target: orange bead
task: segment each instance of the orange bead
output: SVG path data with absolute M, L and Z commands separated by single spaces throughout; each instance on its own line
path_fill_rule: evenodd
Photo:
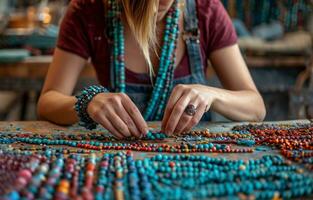
M 70 187 L 70 183 L 66 180 L 61 180 L 59 186 L 60 187 L 69 188 Z
M 93 171 L 95 169 L 95 165 L 91 163 L 88 163 L 87 166 L 87 170 L 89 171 Z

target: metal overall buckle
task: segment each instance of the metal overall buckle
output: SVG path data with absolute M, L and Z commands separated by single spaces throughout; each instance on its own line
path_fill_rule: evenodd
M 189 31 L 184 31 L 183 34 L 183 40 L 185 41 L 190 40 L 194 40 L 198 43 L 200 43 L 200 29 L 193 29 Z

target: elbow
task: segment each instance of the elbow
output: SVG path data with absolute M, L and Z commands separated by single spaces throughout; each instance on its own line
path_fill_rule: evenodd
M 266 108 L 263 100 L 261 96 L 259 96 L 259 101 L 261 102 L 256 105 L 259 105 L 255 107 L 253 120 L 252 121 L 256 122 L 260 122 L 264 121 L 264 120 L 266 116 Z
M 256 122 L 260 122 L 264 121 L 264 120 L 266 116 L 266 112 L 265 105 L 263 108 L 259 108 L 258 111 L 257 110 L 254 118 L 256 119 L 252 120 Z
M 40 120 L 48 121 L 58 125 L 66 126 L 71 125 L 77 122 L 76 112 L 73 111 L 73 102 L 76 101 L 76 98 L 72 100 L 70 97 L 69 99 L 63 98 L 65 100 L 58 104 L 58 96 L 56 96 L 51 93 L 46 93 L 41 95 L 38 101 L 37 106 L 37 118 Z
M 44 102 L 42 97 L 41 95 L 38 101 L 36 109 L 37 109 L 37 119 L 40 120 L 45 120 L 45 116 L 44 109 L 45 111 L 44 106 Z

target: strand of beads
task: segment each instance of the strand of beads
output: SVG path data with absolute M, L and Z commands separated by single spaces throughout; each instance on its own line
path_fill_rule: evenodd
M 183 142 L 179 144 L 155 143 L 150 143 L 141 141 L 123 142 L 111 142 L 91 141 L 85 140 L 81 141 L 77 141 L 58 139 L 59 140 L 40 138 L 27 138 L 9 138 L 11 139 L 3 138 L 0 140 L 0 144 L 1 143 L 19 144 L 20 143 L 53 147 L 61 145 L 63 146 L 79 148 L 76 153 L 82 153 L 86 152 L 80 149 L 86 149 L 98 151 L 107 150 L 131 150 L 138 151 L 157 152 L 180 153 L 206 152 L 235 153 L 249 153 L 253 152 L 253 149 L 247 148 L 231 148 L 231 145 L 210 143 L 210 142 L 205 143 L 193 144 L 189 142 Z M 74 150 L 69 150 L 65 148 L 57 148 L 53 151 L 61 153 L 66 153 L 75 152 Z M 46 148 L 42 148 L 43 150 Z
M 161 53 L 159 69 L 158 70 L 158 74 L 156 79 L 156 83 L 152 92 L 151 98 L 144 114 L 144 118 L 147 120 L 155 120 L 155 113 L 152 111 L 155 111 L 155 108 L 160 108 L 160 110 L 164 111 L 165 101 L 168 98 L 160 94 L 168 95 L 168 91 L 171 85 L 166 83 L 166 78 L 171 78 L 171 74 L 174 69 L 173 65 L 175 62 L 175 48 L 178 36 L 178 23 L 180 11 L 178 7 L 178 2 L 174 0 L 174 2 L 166 20 L 166 26 L 164 35 L 163 48 Z M 156 117 L 160 117 L 161 111 L 157 115 Z M 169 80 L 169 84 L 173 80 Z M 160 101 L 162 102 L 157 102 Z
M 177 42 L 179 35 L 179 26 L 178 24 L 180 13 L 179 9 L 177 9 L 178 4 L 177 0 L 175 3 L 177 5 L 173 5 L 176 9 L 173 14 L 174 19 L 173 22 L 174 28 L 172 27 L 166 27 L 166 31 L 172 29 L 170 33 L 170 39 L 174 45 L 174 47 L 171 54 L 171 60 L 170 58 L 169 68 L 167 71 L 166 80 L 163 92 L 161 96 L 159 106 L 156 112 L 156 115 L 154 120 L 158 120 L 158 121 L 162 119 L 164 112 L 164 108 L 169 97 L 173 87 L 174 71 L 175 67 L 176 55 Z M 160 66 L 165 64 L 160 62 Z M 164 43 L 168 42 L 169 41 L 164 41 Z M 168 64 L 169 63 L 165 63 L 166 64 Z
M 255 144 L 255 140 L 242 139 L 238 139 L 240 140 L 237 140 L 237 144 L 239 145 L 250 146 L 254 146 Z
M 42 199 L 53 199 L 53 195 L 56 191 L 54 186 L 59 182 L 61 177 L 62 171 L 62 169 L 64 165 L 64 161 L 63 157 L 59 157 L 52 163 L 52 167 L 49 171 L 48 176 L 47 174 L 47 179 L 44 184 L 42 184 L 39 194 L 39 198 Z M 55 195 L 58 196 L 58 194 Z

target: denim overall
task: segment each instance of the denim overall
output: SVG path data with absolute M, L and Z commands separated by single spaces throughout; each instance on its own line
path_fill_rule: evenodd
M 198 27 L 198 23 L 196 5 L 196 0 L 186 0 L 186 5 L 184 15 L 184 39 L 186 43 L 186 46 L 189 58 L 189 63 L 191 74 L 187 76 L 182 77 L 175 79 L 173 83 L 174 87 L 178 84 L 200 84 L 207 85 L 207 81 L 204 75 L 202 65 L 202 58 L 200 50 L 200 44 L 199 40 L 200 34 Z M 145 109 L 150 98 L 151 91 L 153 89 L 151 85 L 140 84 L 126 83 L 126 92 L 127 94 L 137 106 L 141 113 L 143 113 Z M 202 117 L 202 121 L 207 121 L 211 120 L 210 113 L 208 112 Z

